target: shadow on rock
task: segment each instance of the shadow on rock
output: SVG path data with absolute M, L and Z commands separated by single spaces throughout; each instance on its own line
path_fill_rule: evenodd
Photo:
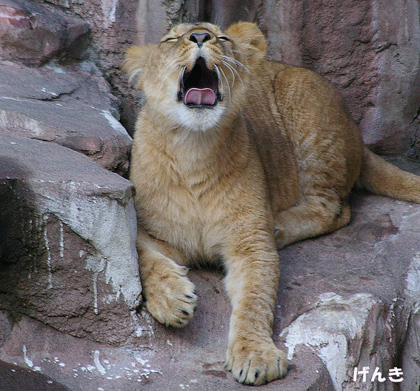
M 44 247 L 40 245 L 41 240 L 39 232 L 36 228 L 37 215 L 34 204 L 35 196 L 25 181 L 31 177 L 31 170 L 11 158 L 0 157 L 0 307 L 8 309 L 12 309 L 24 303 L 17 303 L 16 289 L 21 283 L 23 278 L 27 279 L 31 272 L 32 268 L 36 267 L 34 260 L 38 258 L 41 252 L 45 252 Z

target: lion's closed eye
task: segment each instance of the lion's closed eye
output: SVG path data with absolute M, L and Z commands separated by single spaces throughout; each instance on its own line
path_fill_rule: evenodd
M 177 41 L 180 37 L 169 37 L 167 38 L 166 38 L 160 41 L 160 43 L 173 42 Z

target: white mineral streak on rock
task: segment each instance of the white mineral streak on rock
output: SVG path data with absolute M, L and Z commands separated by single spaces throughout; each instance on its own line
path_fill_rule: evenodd
M 100 356 L 100 352 L 99 350 L 95 350 L 94 353 L 94 363 L 96 368 L 102 376 L 106 374 L 106 370 L 105 368 L 100 361 L 99 356 Z
M 370 294 L 356 294 L 347 299 L 334 293 L 326 293 L 319 296 L 319 301 L 313 309 L 301 315 L 281 332 L 281 337 L 285 338 L 285 345 L 289 348 L 288 359 L 292 359 L 297 345 L 305 345 L 313 348 L 327 367 L 336 390 L 342 390 L 343 384 L 348 380 L 348 370 L 353 368 L 357 363 L 357 357 L 349 356 L 348 348 L 351 340 L 362 337 L 365 325 L 370 312 L 377 302 Z
M 413 259 L 408 269 L 406 280 L 407 284 L 405 291 L 405 295 L 407 298 L 412 300 L 413 303 L 417 308 L 420 304 L 420 252 Z
M 131 195 L 131 190 L 107 191 L 106 187 L 100 187 L 92 194 L 86 194 L 85 183 L 68 182 L 59 184 L 60 190 L 66 197 L 54 199 L 50 197 L 42 197 L 41 206 L 46 210 L 54 214 L 65 224 L 84 239 L 92 244 L 98 252 L 89 258 L 87 268 L 95 273 L 104 270 L 105 282 L 111 285 L 115 294 L 114 300 L 119 300 L 121 293 L 130 309 L 134 309 L 139 305 L 141 289 L 137 261 L 137 254 L 135 242 L 137 229 L 134 201 Z
M 122 126 L 120 122 L 112 115 L 110 111 L 106 110 L 102 110 L 101 113 L 105 118 L 113 129 L 119 133 L 127 137 L 127 139 L 131 140 L 131 137 L 128 133 L 124 126 Z
M 59 223 L 60 229 L 60 242 L 59 244 L 60 258 L 64 258 L 64 227 L 62 222 L 60 219 Z
M 135 333 L 136 337 L 140 338 L 143 334 L 143 330 L 140 323 L 136 310 L 131 310 L 130 313 L 132 319 L 135 327 Z
M 119 0 L 102 0 L 101 2 L 101 6 L 104 18 L 105 18 L 104 25 L 105 27 L 109 27 L 115 22 L 116 18 L 116 12 L 118 1 Z
M 106 260 L 103 258 L 98 262 L 96 257 L 88 257 L 86 261 L 86 268 L 91 271 L 93 272 L 92 280 L 93 288 L 94 309 L 94 313 L 97 314 L 99 313 L 98 304 L 98 287 L 97 289 L 98 277 L 99 273 L 103 271 L 105 268 L 106 264 Z
M 50 289 L 53 287 L 52 282 L 52 268 L 51 263 L 52 257 L 51 259 L 51 254 L 48 237 L 47 228 L 45 225 L 44 230 L 44 237 L 45 245 L 47 253 L 47 260 L 48 280 L 48 289 Z
M 0 129 L 16 129 L 24 132 L 28 134 L 33 138 L 38 139 L 49 141 L 53 141 L 56 137 L 58 130 L 54 127 L 41 122 L 37 120 L 24 115 L 24 114 L 14 111 L 0 109 Z M 0 99 L 9 99 L 6 97 L 1 97 Z M 17 100 L 14 98 L 8 98 L 12 100 Z
M 23 345 L 23 355 L 24 361 L 28 367 L 32 368 L 34 365 L 33 361 L 27 356 L 27 349 L 26 345 Z

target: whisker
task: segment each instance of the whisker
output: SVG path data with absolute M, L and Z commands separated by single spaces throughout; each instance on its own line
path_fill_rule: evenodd
M 173 74 L 173 72 L 177 70 L 178 68 L 178 59 L 175 60 L 165 66 L 159 74 L 157 79 L 159 80 L 160 79 L 157 89 L 159 89 L 163 86 L 162 85 L 169 76 Z M 161 77 L 166 71 L 166 73 L 161 79 Z M 183 68 L 182 66 L 180 72 L 184 69 Z
M 133 86 L 134 85 L 138 83 L 139 77 L 143 71 L 143 68 L 141 68 L 131 73 L 128 79 L 128 83 Z
M 234 86 L 236 78 L 235 75 L 233 67 L 229 64 L 223 60 L 222 59 L 222 64 L 226 66 L 230 71 L 232 75 L 233 80 L 232 82 L 232 86 Z
M 243 85 L 244 85 L 243 81 L 240 75 L 236 69 L 233 65 L 237 65 L 243 67 L 246 71 L 250 73 L 249 69 L 247 67 L 237 60 L 231 57 L 225 55 L 221 55 L 224 60 L 222 60 L 222 63 L 229 68 L 233 75 L 233 72 L 237 75 Z
M 240 56 L 244 57 L 248 56 L 243 52 L 244 51 L 238 50 L 233 49 L 232 52 L 235 53 L 239 54 Z M 245 68 L 246 69 L 248 68 L 238 60 L 234 58 L 231 57 L 231 59 L 239 62 L 241 66 Z
M 167 63 L 164 67 L 159 73 L 157 78 L 160 78 L 165 72 L 170 70 L 171 69 L 176 69 L 178 64 L 178 62 L 180 58 L 178 57 L 172 61 Z M 173 72 L 169 72 L 170 75 Z
M 227 61 L 222 60 L 222 63 L 231 71 L 234 81 L 233 79 L 233 84 L 234 86 L 235 78 L 235 74 L 237 75 L 243 86 L 244 84 L 241 76 L 233 66 L 226 62 Z
M 169 63 L 165 65 L 165 66 L 160 73 L 158 77 L 159 77 L 167 70 L 171 67 L 178 62 L 179 58 L 176 58 L 176 59 Z
M 248 67 L 246 66 L 236 59 L 232 57 L 224 55 L 222 55 L 222 58 L 229 62 L 233 64 L 241 67 L 247 71 L 250 72 Z

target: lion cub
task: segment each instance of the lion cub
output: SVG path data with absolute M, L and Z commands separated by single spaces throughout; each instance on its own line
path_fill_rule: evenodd
M 420 201 L 420 182 L 417 176 L 405 173 L 390 165 L 363 147 L 359 132 L 338 93 L 321 77 L 307 70 L 265 60 L 266 42 L 257 25 L 239 22 L 223 32 L 215 25 L 203 23 L 176 25 L 158 44 L 131 48 L 127 52 L 124 68 L 145 94 L 146 102 L 138 118 L 132 153 L 131 179 L 137 188 L 136 203 L 139 229 L 137 243 L 141 276 L 147 308 L 159 322 L 176 327 L 183 327 L 192 318 L 196 303 L 193 284 L 187 279 L 188 268 L 199 262 L 222 262 L 226 272 L 225 284 L 232 306 L 226 366 L 240 383 L 259 385 L 283 377 L 288 369 L 285 354 L 276 347 L 271 338 L 274 310 L 279 279 L 279 261 L 277 249 L 290 243 L 336 230 L 350 222 L 350 210 L 346 200 L 357 180 L 368 189 L 405 200 Z

